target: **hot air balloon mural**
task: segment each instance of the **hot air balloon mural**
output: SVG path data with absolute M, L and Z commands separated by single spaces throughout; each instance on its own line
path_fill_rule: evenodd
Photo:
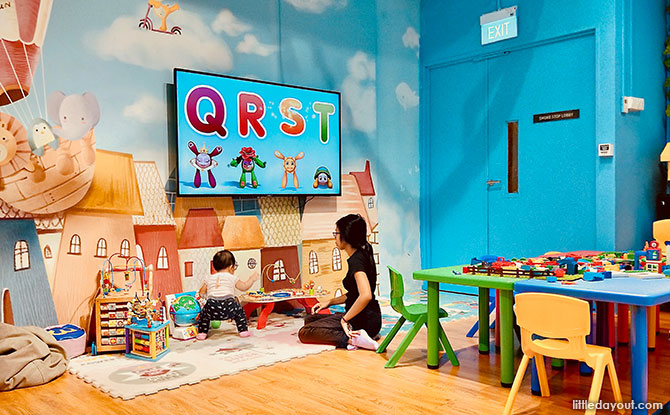
M 3 1 L 4 7 L 0 11 L 0 42 L 2 47 L 0 51 L 0 93 L 0 106 L 16 102 L 28 96 L 32 85 L 33 76 L 38 64 L 52 6 L 52 0 L 13 0 Z
M 46 85 L 43 89 L 44 112 L 33 81 L 40 60 L 53 0 L 2 0 L 0 10 L 0 199 L 19 210 L 35 214 L 50 214 L 60 212 L 73 206 L 85 196 L 93 178 L 95 162 L 95 138 L 93 129 L 99 120 L 99 109 L 96 97 L 89 92 L 67 96 L 59 91 L 52 93 L 47 104 Z M 34 97 L 38 117 L 33 114 L 30 96 Z M 46 112 L 54 126 L 48 123 Z M 44 76 L 44 65 L 42 61 L 41 69 Z

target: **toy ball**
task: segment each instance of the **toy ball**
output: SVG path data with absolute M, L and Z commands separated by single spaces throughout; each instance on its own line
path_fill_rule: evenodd
M 185 295 L 177 298 L 177 300 L 170 306 L 170 313 L 174 320 L 176 325 L 181 326 L 188 326 L 194 324 L 197 317 L 201 310 L 200 304 L 196 301 L 194 297 L 189 295 Z
M 221 321 L 217 320 L 212 320 L 210 324 L 211 328 L 214 329 L 219 329 L 221 325 Z

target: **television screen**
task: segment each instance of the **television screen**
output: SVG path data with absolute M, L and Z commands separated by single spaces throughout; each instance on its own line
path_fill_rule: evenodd
M 340 93 L 334 92 L 179 69 L 174 69 L 174 78 L 176 95 L 178 195 L 186 196 L 331 195 L 341 195 L 340 134 Z

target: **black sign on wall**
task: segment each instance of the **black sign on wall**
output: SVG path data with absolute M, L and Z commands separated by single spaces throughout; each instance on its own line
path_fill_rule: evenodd
M 574 110 L 570 110 L 555 112 L 539 114 L 533 114 L 533 122 L 536 123 L 555 121 L 558 121 L 568 119 L 574 119 L 579 118 L 580 109 L 576 109 Z

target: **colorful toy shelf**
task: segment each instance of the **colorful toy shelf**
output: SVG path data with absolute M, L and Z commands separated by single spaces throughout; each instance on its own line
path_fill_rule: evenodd
M 95 301 L 96 335 L 96 348 L 97 352 L 121 351 L 125 350 L 125 332 L 124 328 L 129 317 L 130 310 L 128 304 L 132 300 L 132 296 L 108 296 L 104 297 L 98 296 Z

